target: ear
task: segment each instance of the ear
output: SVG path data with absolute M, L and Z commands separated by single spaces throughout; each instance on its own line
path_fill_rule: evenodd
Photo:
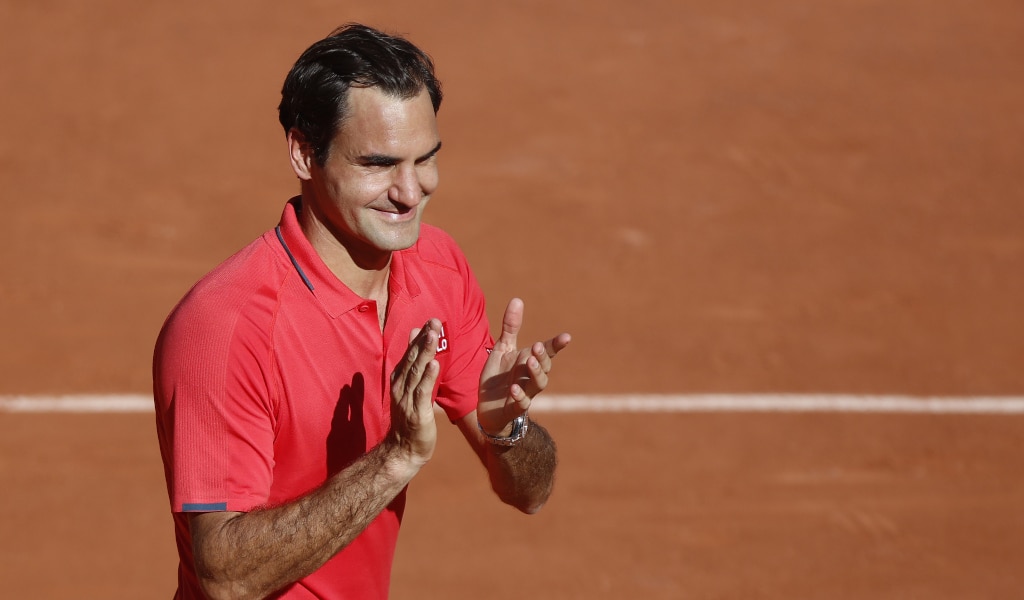
M 311 179 L 311 168 L 314 160 L 312 147 L 306 140 L 303 134 L 297 128 L 293 128 L 288 131 L 287 140 L 290 163 L 296 175 L 300 180 L 307 181 Z

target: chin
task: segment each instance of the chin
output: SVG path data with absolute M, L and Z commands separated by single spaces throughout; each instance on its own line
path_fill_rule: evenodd
M 415 245 L 419 237 L 419 222 L 404 228 L 400 231 L 387 232 L 379 237 L 377 247 L 383 250 L 394 251 L 405 250 Z

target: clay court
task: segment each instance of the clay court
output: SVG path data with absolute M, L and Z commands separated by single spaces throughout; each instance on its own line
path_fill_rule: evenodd
M 229 1 L 154 3 L 0 0 L 0 172 L 6 257 L 0 264 L 0 398 L 149 394 L 152 344 L 164 317 L 194 280 L 277 221 L 283 202 L 297 191 L 275 115 L 282 78 L 303 48 L 345 21 L 360 21 L 407 36 L 434 56 L 447 95 L 440 113 L 442 183 L 426 215 L 460 241 L 487 294 L 492 324 L 511 295 L 526 299 L 527 339 L 569 330 L 575 339 L 558 362 L 546 410 L 535 414 L 560 443 L 561 463 L 555 496 L 541 514 L 527 518 L 498 503 L 455 428 L 445 427 L 435 459 L 413 483 L 395 565 L 393 598 L 909 599 L 1014 598 L 1024 596 L 1024 413 L 1024 77 L 1024 5 L 1011 0 L 643 1 L 285 3 Z M 177 561 L 152 412 L 16 411 L 0 409 L 0 583 L 5 598 L 171 598 Z M 642 394 L 680 400 L 702 394 L 738 400 L 790 393 L 824 401 L 805 410 L 706 407 L 657 411 L 556 410 L 566 397 L 627 399 Z M 833 398 L 963 399 L 968 407 L 949 412 L 836 409 Z

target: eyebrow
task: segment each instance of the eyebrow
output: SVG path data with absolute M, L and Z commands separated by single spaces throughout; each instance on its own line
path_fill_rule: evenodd
M 369 166 L 377 166 L 384 167 L 394 165 L 401 161 L 398 158 L 386 155 L 378 154 L 371 154 L 358 157 L 359 162 L 364 165 Z M 429 159 L 438 153 L 441 148 L 442 144 L 439 140 L 436 146 L 427 153 L 417 158 L 414 162 L 419 163 Z

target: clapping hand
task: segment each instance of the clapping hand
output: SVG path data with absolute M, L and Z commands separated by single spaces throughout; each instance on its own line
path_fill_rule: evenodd
M 420 465 L 431 459 L 436 442 L 436 425 L 434 418 L 432 393 L 439 373 L 439 366 L 435 357 L 442 324 L 436 319 L 431 319 L 420 329 L 414 329 L 410 335 L 410 344 L 403 358 L 391 375 L 392 421 L 390 437 Z
M 521 299 L 513 298 L 509 303 L 504 313 L 501 333 L 481 373 L 477 414 L 481 426 L 485 432 L 494 435 L 507 435 L 511 422 L 530 408 L 532 400 L 547 387 L 553 358 L 570 343 L 572 337 L 567 333 L 562 333 L 544 342 L 537 341 L 527 348 L 518 349 L 517 337 L 523 322 L 524 304 Z

